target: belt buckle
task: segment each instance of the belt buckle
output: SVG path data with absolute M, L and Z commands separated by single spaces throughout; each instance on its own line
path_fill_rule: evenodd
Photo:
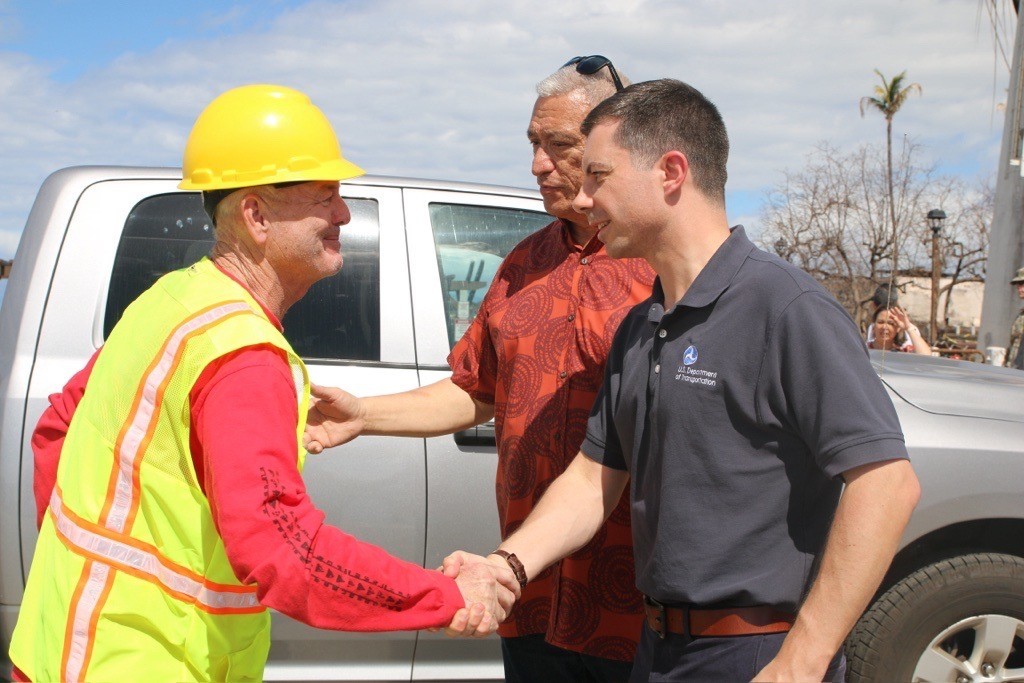
M 650 597 L 644 594 L 644 600 L 645 604 L 657 610 L 657 615 L 653 618 L 660 628 L 652 628 L 658 635 L 660 639 L 665 640 L 668 628 L 666 609 L 665 605 Z

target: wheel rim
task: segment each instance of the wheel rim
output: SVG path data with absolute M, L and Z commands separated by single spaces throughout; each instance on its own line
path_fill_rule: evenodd
M 963 619 L 944 630 L 931 641 L 918 660 L 913 677 L 914 683 L 996 683 L 1006 681 L 1024 681 L 1024 623 L 1021 619 L 999 614 L 986 614 Z

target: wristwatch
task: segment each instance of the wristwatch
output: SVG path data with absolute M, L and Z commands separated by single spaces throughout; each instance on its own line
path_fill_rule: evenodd
M 528 580 L 524 566 L 517 556 L 513 553 L 501 549 L 497 549 L 490 554 L 502 557 L 507 562 L 513 573 L 521 588 L 525 588 L 528 582 Z

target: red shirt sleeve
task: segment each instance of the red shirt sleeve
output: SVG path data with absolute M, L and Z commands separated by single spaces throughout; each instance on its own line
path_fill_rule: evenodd
M 324 522 L 326 515 L 311 502 L 296 465 L 297 399 L 288 363 L 278 350 L 268 347 L 249 347 L 209 367 L 192 391 L 193 457 L 201 466 L 203 484 L 234 572 L 242 583 L 257 584 L 261 603 L 314 627 L 353 631 L 370 631 L 416 629 L 447 625 L 464 602 L 456 583 L 442 574 L 399 559 Z
M 476 400 L 490 404 L 495 404 L 498 366 L 497 351 L 492 340 L 489 322 L 489 313 L 494 301 L 504 297 L 509 285 L 509 271 L 518 268 L 518 253 L 514 249 L 498 268 L 487 294 L 470 326 L 453 347 L 447 359 L 448 363 L 452 370 L 451 381 Z
M 31 443 L 34 459 L 33 491 L 37 509 L 37 528 L 41 527 L 42 521 L 56 483 L 57 473 L 62 447 L 73 415 L 84 394 L 87 382 L 99 353 L 98 349 L 90 359 L 85 367 L 73 376 L 60 393 L 49 395 L 50 406 L 44 411 L 32 435 Z

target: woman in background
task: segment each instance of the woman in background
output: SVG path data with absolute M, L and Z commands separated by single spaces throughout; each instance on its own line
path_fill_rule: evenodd
M 867 343 L 869 348 L 873 349 L 916 353 L 922 355 L 931 355 L 932 349 L 928 343 L 921 334 L 919 328 L 911 322 L 905 311 L 898 306 L 878 307 L 875 313 L 873 324 L 869 329 Z

